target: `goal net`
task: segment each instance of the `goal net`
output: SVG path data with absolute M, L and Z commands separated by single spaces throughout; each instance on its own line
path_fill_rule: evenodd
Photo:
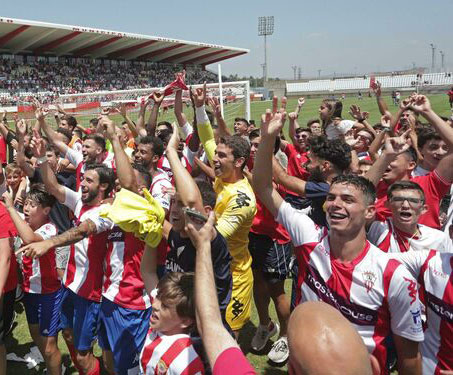
M 103 108 L 115 107 L 122 103 L 126 104 L 128 113 L 133 120 L 137 118 L 140 105 L 143 99 L 157 91 L 164 91 L 162 87 L 154 88 L 128 90 L 106 91 L 87 93 L 69 94 L 61 95 L 60 99 L 66 112 L 71 113 L 77 118 L 82 125 L 87 124 L 90 119 L 96 116 L 101 112 Z M 250 120 L 250 90 L 249 81 L 239 81 L 235 82 L 213 83 L 207 85 L 207 97 L 216 97 L 223 102 L 223 116 L 228 125 L 232 127 L 235 117 L 241 117 Z M 174 104 L 174 94 L 165 97 L 160 109 L 159 121 L 165 120 L 171 122 L 176 120 L 173 112 Z M 191 104 L 189 90 L 183 91 L 183 109 L 189 121 L 193 121 L 193 110 Z M 202 87 L 202 85 L 195 85 L 191 88 L 197 88 Z

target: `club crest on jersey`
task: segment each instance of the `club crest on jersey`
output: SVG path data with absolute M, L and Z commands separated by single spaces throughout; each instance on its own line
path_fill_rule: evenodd
M 160 359 L 157 364 L 156 369 L 156 375 L 163 375 L 167 374 L 168 368 L 167 364 L 161 359 Z
M 366 271 L 362 273 L 362 278 L 363 276 L 364 283 L 367 293 L 369 293 L 373 287 L 375 282 L 377 278 L 375 274 L 373 272 L 369 271 Z

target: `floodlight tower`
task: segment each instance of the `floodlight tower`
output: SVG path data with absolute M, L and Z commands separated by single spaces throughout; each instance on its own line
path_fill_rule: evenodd
M 445 55 L 444 51 L 439 51 L 441 56 L 441 68 L 443 73 L 445 70 L 444 65 L 444 61 Z
M 267 36 L 272 35 L 274 31 L 274 16 L 265 16 L 257 18 L 259 22 L 258 25 L 258 36 L 264 36 L 264 54 L 263 75 L 263 79 L 266 83 L 268 79 L 267 60 Z
M 299 67 L 295 66 L 290 67 L 293 69 L 294 76 L 294 80 L 298 79 L 297 78 L 297 68 Z
M 432 42 L 430 45 L 432 51 L 431 66 L 432 72 L 434 72 L 435 68 L 435 53 L 436 47 Z

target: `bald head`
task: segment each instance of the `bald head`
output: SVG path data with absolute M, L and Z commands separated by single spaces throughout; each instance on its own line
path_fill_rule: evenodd
M 324 302 L 308 302 L 298 305 L 291 315 L 288 328 L 288 338 L 290 353 L 288 365 L 291 375 L 326 375 L 335 374 L 368 375 L 372 374 L 369 355 L 362 339 L 352 325 L 334 308 Z

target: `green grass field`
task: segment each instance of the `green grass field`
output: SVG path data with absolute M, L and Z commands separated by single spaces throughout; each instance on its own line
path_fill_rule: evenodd
M 261 356 L 250 352 L 250 343 L 256 327 L 258 323 L 258 319 L 255 307 L 253 305 L 251 321 L 245 327 L 240 337 L 239 341 L 248 358 L 259 374 L 274 375 L 286 374 L 287 370 L 286 366 L 280 367 L 276 367 L 269 364 L 266 355 L 271 346 L 269 343 Z M 18 315 L 15 328 L 12 335 L 6 341 L 7 352 L 13 352 L 22 357 L 28 352 L 32 344 L 22 304 L 18 303 L 16 306 L 16 311 Z M 348 97 L 344 100 L 343 118 L 349 118 L 348 111 L 350 105 L 355 104 L 359 104 L 362 110 L 370 112 L 370 124 L 378 123 L 380 118 L 375 99 L 373 98 L 365 98 L 360 101 L 352 97 Z M 318 117 L 318 109 L 321 99 L 309 99 L 302 110 L 299 121 L 301 126 L 305 126 L 306 122 L 310 119 Z M 430 96 L 433 109 L 440 115 L 446 116 L 450 116 L 451 114 L 448 104 L 447 96 L 439 94 Z M 29 374 L 41 374 L 45 366 L 41 365 L 39 370 L 28 370 L 24 364 L 12 362 L 8 362 L 8 374 L 22 375 Z M 266 108 L 271 108 L 271 102 L 254 102 L 251 106 L 251 118 L 255 120 L 256 124 L 259 126 L 261 114 L 265 112 Z M 60 336 L 59 346 L 64 356 L 64 360 L 67 364 L 69 360 L 66 347 Z M 95 117 L 93 116 L 83 116 L 77 119 L 83 125 L 87 125 L 90 118 Z M 296 104 L 296 99 L 289 99 L 287 111 L 293 111 Z M 236 116 L 243 116 L 243 111 L 237 107 L 237 112 L 231 111 L 227 113 L 233 118 Z M 174 121 L 173 115 L 169 113 L 164 116 L 160 116 L 159 120 L 164 119 L 170 121 Z M 391 103 L 391 98 L 388 96 L 387 100 L 390 110 L 394 112 L 397 109 Z M 270 309 L 272 318 L 276 319 L 275 311 L 272 303 Z M 290 283 L 287 279 L 286 289 L 289 295 L 290 287 Z M 192 110 L 187 110 L 187 114 L 190 120 L 192 116 Z M 119 115 L 115 115 L 113 118 L 119 122 L 121 119 Z M 95 347 L 96 355 L 100 355 L 100 349 Z M 76 373 L 72 367 L 68 374 L 74 374 Z M 131 117 L 136 118 L 135 113 Z M 229 122 L 229 126 L 233 125 Z

